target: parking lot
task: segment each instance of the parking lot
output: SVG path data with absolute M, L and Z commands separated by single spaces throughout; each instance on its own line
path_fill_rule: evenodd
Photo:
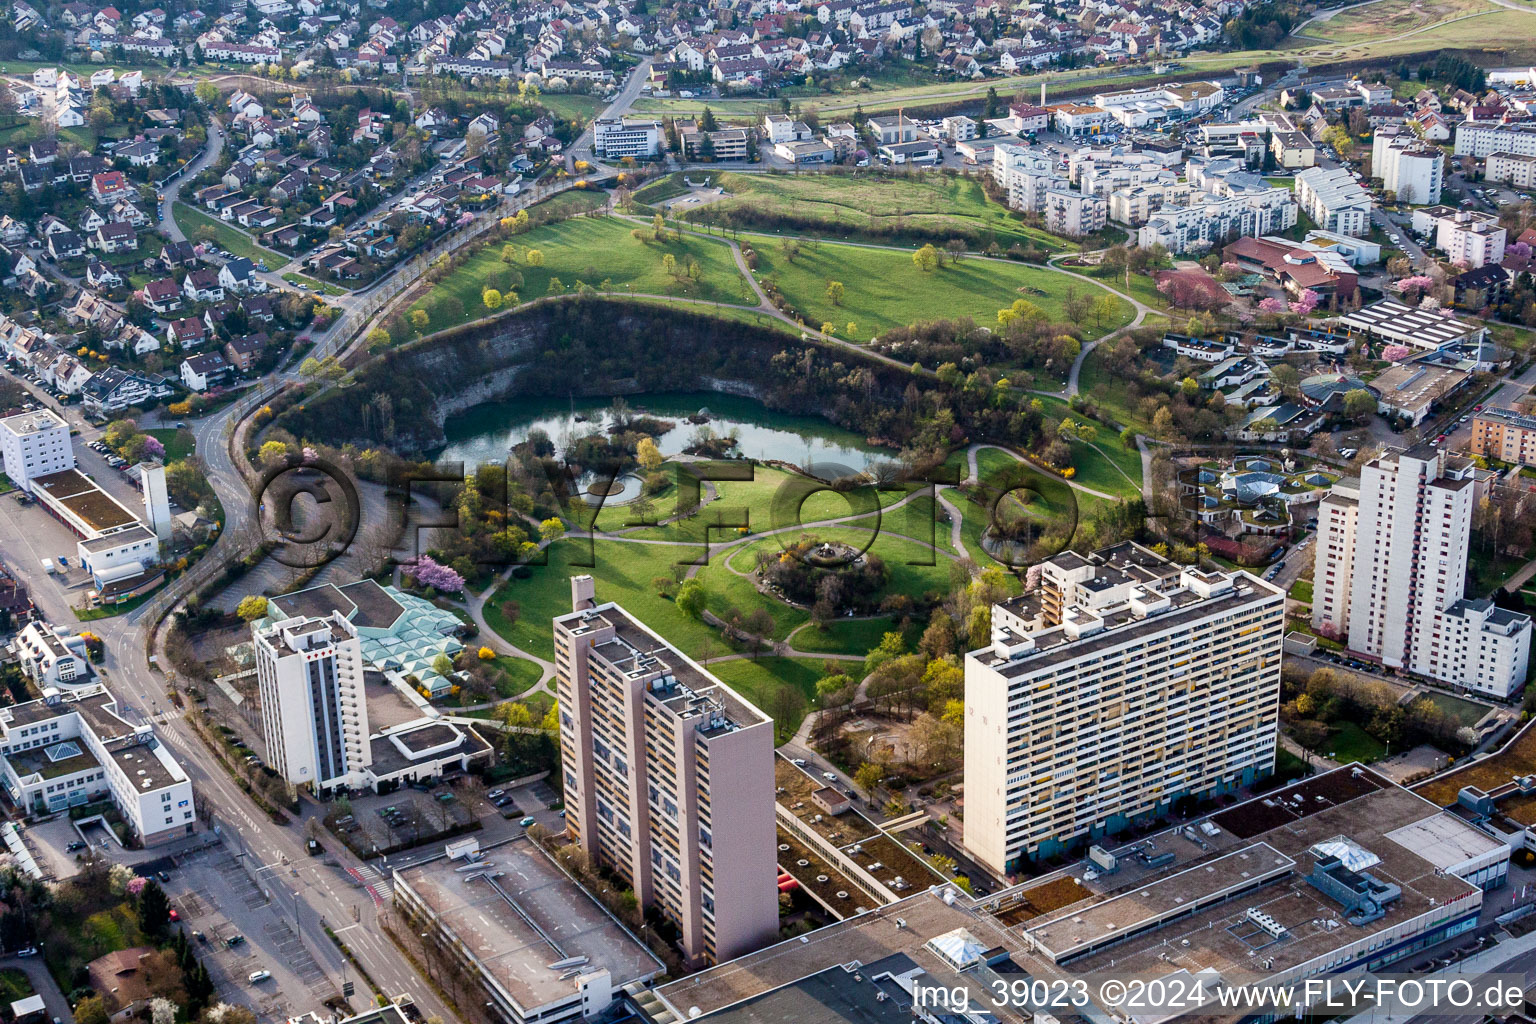
M 463 798 L 455 788 L 440 786 L 426 792 L 410 788 L 383 795 L 370 794 L 352 799 L 352 821 L 343 823 L 349 843 L 356 851 L 364 852 L 416 845 L 464 826 L 487 810 L 477 791 L 466 784 Z M 466 799 L 474 804 L 473 808 L 466 805 Z
M 289 865 L 255 865 L 229 843 L 220 842 L 176 860 L 165 886 L 173 906 L 226 1001 L 247 1004 L 263 1022 L 277 1022 L 306 1012 L 341 994 L 334 979 L 346 969 L 339 953 L 327 943 L 315 949 L 300 939 L 300 931 L 312 936 L 320 932 L 310 913 L 298 907 L 303 919 L 296 921 L 293 891 L 298 884 Z M 252 982 L 251 975 L 265 971 L 271 976 Z M 328 958 L 324 964 L 316 959 L 317 954 Z

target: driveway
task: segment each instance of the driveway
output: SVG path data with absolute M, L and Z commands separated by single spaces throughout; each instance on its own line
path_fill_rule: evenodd
M 64 995 L 48 970 L 41 956 L 23 958 L 14 956 L 0 959 L 0 967 L 18 969 L 26 974 L 36 992 L 43 997 L 47 1014 L 51 1020 L 74 1024 L 72 1011 Z

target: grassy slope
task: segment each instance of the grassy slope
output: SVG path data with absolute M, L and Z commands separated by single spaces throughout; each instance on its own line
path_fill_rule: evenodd
M 997 311 L 1022 297 L 1041 307 L 1053 319 L 1063 319 L 1062 304 L 1068 286 L 1098 294 L 1093 285 L 1044 270 L 1006 261 L 966 259 L 929 273 L 917 269 L 909 252 L 839 244 L 801 245 L 799 255 L 791 262 L 776 239 L 756 235 L 749 239 L 759 253 L 758 280 L 773 279 L 787 300 L 816 326 L 829 321 L 846 337 L 846 323 L 855 323 L 852 340 L 865 341 L 890 328 L 927 320 L 968 316 L 983 324 L 995 323 Z M 1134 315 L 1130 306 L 1118 300 L 1119 314 L 1096 330 L 1108 331 L 1128 323 Z M 835 307 L 825 293 L 830 280 L 842 281 L 845 287 L 843 302 Z
M 219 247 L 251 259 L 266 259 L 270 268 L 275 268 L 288 263 L 288 257 L 257 245 L 247 233 L 182 202 L 176 202 L 174 206 L 173 214 L 176 221 L 188 238 L 196 241 L 204 239 L 203 228 L 212 228 L 212 239 Z
M 542 251 L 545 263 L 534 268 L 521 259 L 513 266 L 524 280 L 516 292 L 525 299 L 546 295 L 551 278 L 557 278 L 569 290 L 579 281 L 598 287 L 605 278 L 614 289 L 736 303 L 753 304 L 726 244 L 689 235 L 662 244 L 641 242 L 630 236 L 636 225 L 619 219 L 579 217 L 531 230 L 515 238 L 514 244 L 520 256 L 529 248 Z M 477 253 L 435 288 L 433 294 L 450 294 L 462 304 L 462 314 L 456 316 L 429 298 L 416 304 L 430 315 L 429 333 L 488 314 L 482 303 L 482 290 L 497 283 L 497 276 L 510 268 L 501 260 L 501 247 L 490 246 Z M 682 267 L 695 260 L 702 270 L 699 281 L 679 283 L 663 270 L 662 257 L 670 252 Z
M 774 175 L 729 173 L 721 175 L 717 183 L 733 196 L 710 207 L 723 210 L 746 206 L 770 212 L 780 212 L 823 220 L 827 230 L 846 238 L 870 234 L 869 229 L 896 230 L 903 224 L 932 227 L 954 226 L 992 232 L 1001 246 L 1029 242 L 1052 251 L 1065 250 L 1068 242 L 1044 231 L 1025 226 L 1014 213 L 988 199 L 980 182 L 974 178 L 928 175 L 912 178 L 847 177 L 838 175 Z

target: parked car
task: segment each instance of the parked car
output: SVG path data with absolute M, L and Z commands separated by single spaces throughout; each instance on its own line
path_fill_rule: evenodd
M 487 792 L 486 797 L 492 800 L 495 800 L 504 796 L 505 794 L 505 789 L 497 788 Z
M 88 844 L 82 840 L 77 840 L 69 843 L 66 847 L 66 852 L 74 852 L 86 848 Z
M 168 872 L 164 870 L 158 871 L 156 876 L 162 884 L 169 883 L 171 878 Z
M 29 957 L 37 955 L 37 949 L 32 946 L 27 946 L 16 951 L 16 956 L 21 957 Z
M 248 982 L 253 984 L 263 982 L 271 978 L 271 973 L 265 969 L 259 969 L 248 974 Z

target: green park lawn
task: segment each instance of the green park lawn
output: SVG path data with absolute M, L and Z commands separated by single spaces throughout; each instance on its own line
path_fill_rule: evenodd
M 185 203 L 177 201 L 173 207 L 173 215 L 178 225 L 189 239 L 196 241 L 211 240 L 221 248 L 253 260 L 263 259 L 267 261 L 270 268 L 275 269 L 288 262 L 288 257 L 257 245 L 248 233 Z
M 876 506 L 885 508 L 908 496 L 905 489 L 862 488 L 850 495 L 825 489 L 818 481 L 783 470 L 744 462 L 742 469 L 751 473 L 751 479 L 702 482 L 698 493 L 702 499 L 708 486 L 715 488 L 716 499 L 704 502 L 694 513 L 667 525 L 639 527 L 624 534 L 626 538 L 700 543 L 707 534 L 712 543 L 721 543 L 744 535 L 737 527 L 715 525 L 747 523 L 747 533 L 757 533 L 848 516 L 872 514 Z M 683 492 L 675 485 L 657 495 L 652 518 L 658 522 L 679 512 Z M 617 507 L 601 512 L 598 523 L 605 530 L 619 529 L 634 516 L 633 510 Z M 894 530 L 901 533 L 910 520 L 899 511 L 892 516 Z M 693 554 L 701 553 L 701 548 L 691 547 Z M 669 466 L 664 469 L 670 474 L 676 472 Z
M 1341 764 L 1348 764 L 1353 762 L 1370 763 L 1386 757 L 1386 746 L 1355 723 L 1346 721 L 1332 726 L 1326 739 L 1315 751 Z
M 707 221 L 712 212 L 725 213 L 744 207 L 760 214 L 780 214 L 794 218 L 790 233 L 807 233 L 804 218 L 816 219 L 832 237 L 900 243 L 909 240 L 903 229 L 922 229 L 925 237 L 932 231 L 954 231 L 957 236 L 980 239 L 972 248 L 983 249 L 993 240 L 1005 249 L 1016 243 L 1056 252 L 1066 250 L 1068 242 L 1042 230 L 1026 226 L 1016 214 L 988 198 L 979 179 L 928 174 L 918 176 L 745 174 L 726 172 L 715 181 L 730 197 L 688 213 L 689 220 Z
M 512 242 L 519 259 L 511 265 L 502 261 L 502 245 L 493 245 L 480 250 L 415 305 L 429 313 L 428 333 L 488 315 L 481 296 L 485 288 L 516 292 L 524 301 L 549 294 L 551 280 L 558 279 L 564 291 L 572 291 L 582 282 L 600 290 L 623 291 L 756 305 L 749 288 L 736 268 L 730 250 L 723 242 L 687 235 L 661 243 L 639 241 L 632 236 L 635 223 L 609 217 L 576 217 L 521 233 Z M 681 269 L 696 261 L 701 271 L 698 281 L 674 278 L 664 268 L 663 255 L 671 253 Z M 529 265 L 527 253 L 531 249 L 543 254 L 543 265 Z
M 491 665 L 497 675 L 496 687 L 498 697 L 505 698 L 519 696 L 535 685 L 542 675 L 542 668 L 535 662 L 528 659 L 508 656 L 498 656 Z
M 155 428 L 147 429 L 143 432 L 159 440 L 165 446 L 165 461 L 168 463 L 185 459 L 193 453 L 195 446 L 195 438 L 189 430 L 173 428 Z
M 1103 293 L 1092 284 L 1049 271 L 1008 261 L 969 258 L 928 273 L 918 269 L 908 251 L 828 243 L 803 243 L 792 261 L 777 238 L 753 235 L 747 240 L 758 251 L 758 280 L 774 282 L 791 306 L 802 313 L 813 327 L 830 322 L 839 336 L 863 342 L 893 327 L 946 318 L 971 317 L 981 324 L 995 324 L 997 312 L 1023 297 L 1038 306 L 1053 320 L 1065 320 L 1063 305 L 1069 287 L 1096 297 Z M 1124 326 L 1134 317 L 1130 305 L 1117 299 L 1115 316 L 1089 324 L 1090 332 L 1097 335 Z M 835 306 L 826 294 L 829 281 L 844 283 L 842 304 Z M 851 322 L 856 326 L 850 335 L 845 326 Z

